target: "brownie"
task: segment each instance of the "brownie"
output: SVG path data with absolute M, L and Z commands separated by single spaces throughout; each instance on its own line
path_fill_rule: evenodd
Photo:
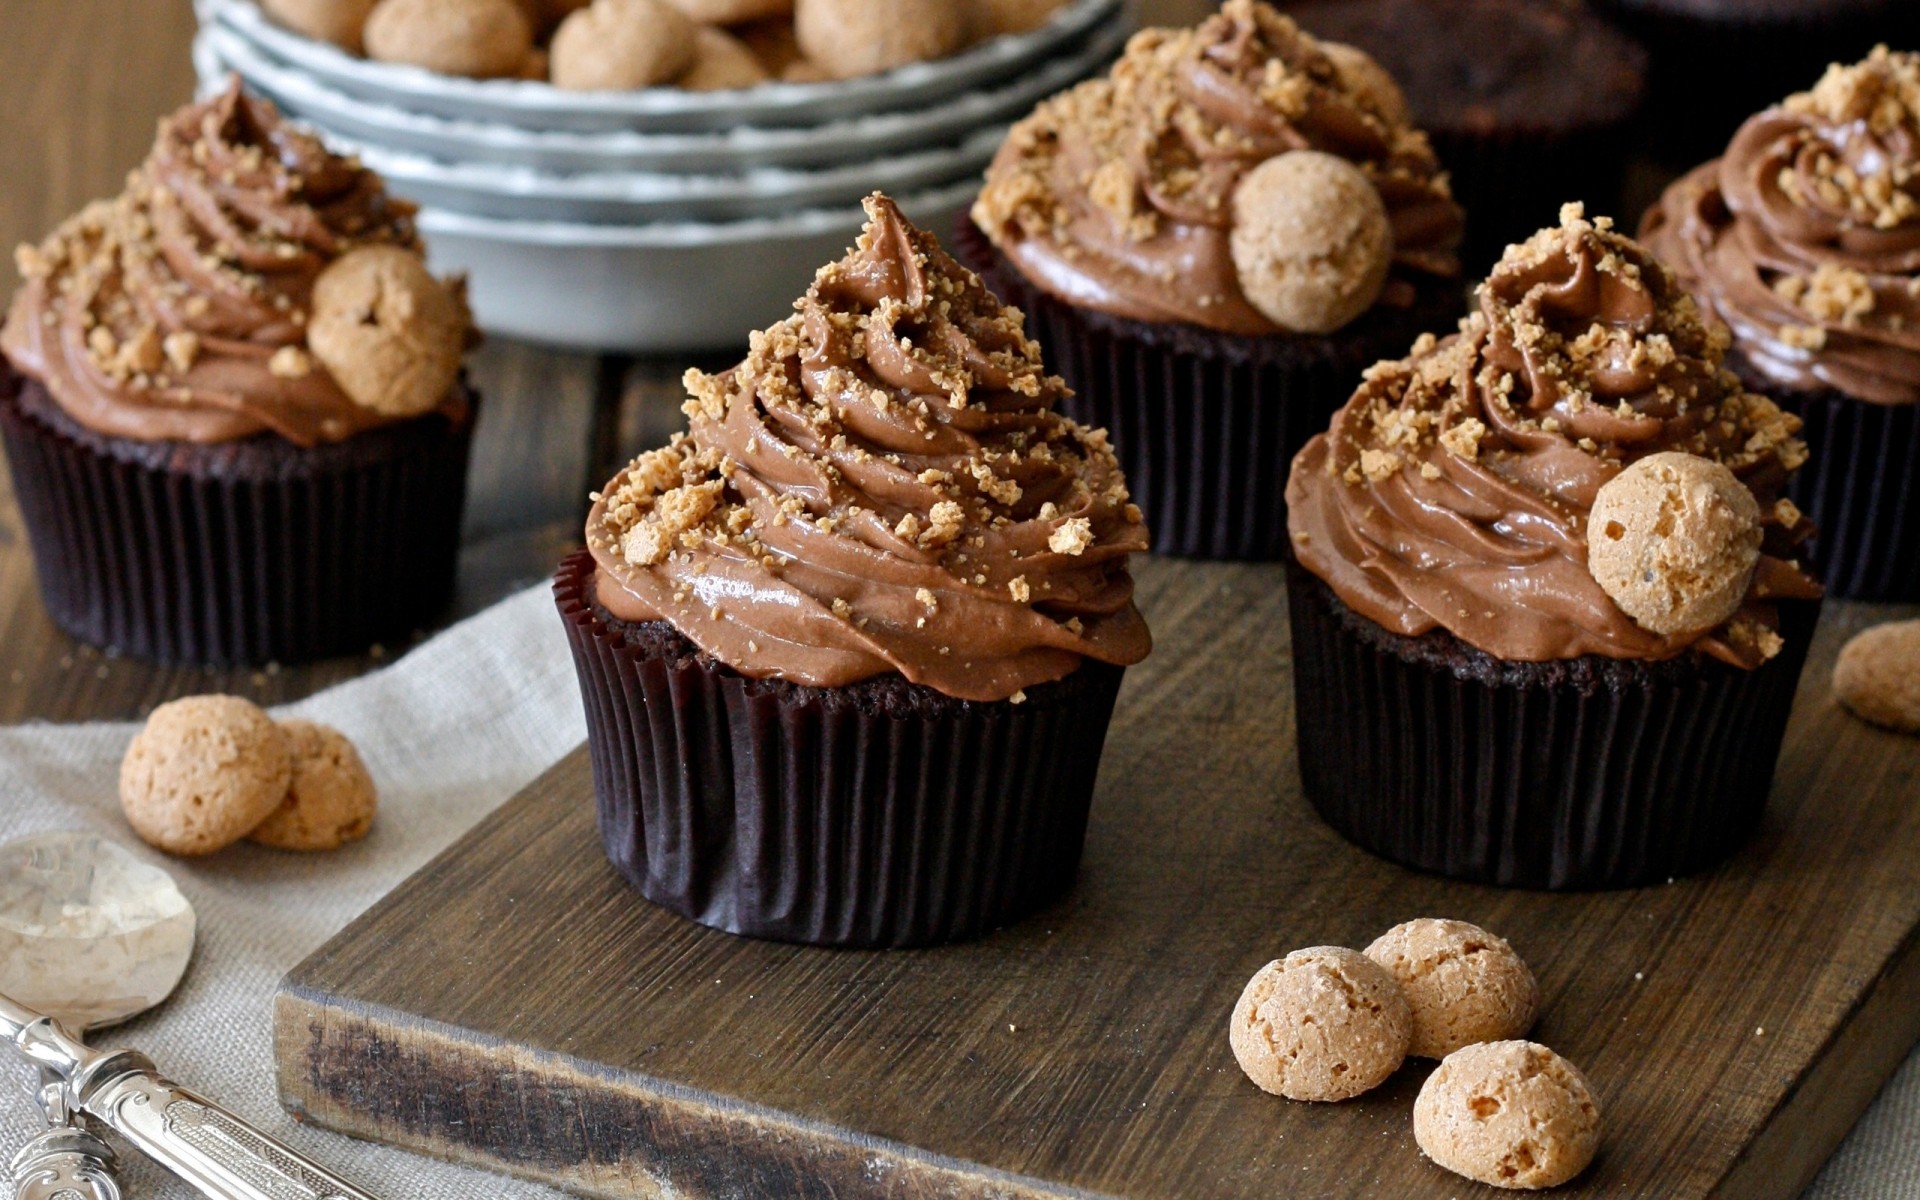
M 1498 257 L 1502 248 L 1552 221 L 1562 203 L 1581 199 L 1592 213 L 1613 213 L 1619 206 L 1631 124 L 1646 91 L 1647 54 L 1638 44 L 1579 5 L 1555 0 L 1318 0 L 1289 6 L 1288 13 L 1316 37 L 1357 46 L 1375 58 L 1399 82 L 1415 124 L 1428 132 L 1468 219 L 1464 260 L 1471 275 Z

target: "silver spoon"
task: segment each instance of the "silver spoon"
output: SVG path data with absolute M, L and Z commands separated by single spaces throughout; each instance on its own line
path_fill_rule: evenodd
M 0 1037 L 43 1071 L 43 1100 L 52 1127 L 15 1160 L 16 1200 L 64 1197 L 63 1187 L 82 1200 L 118 1200 L 110 1149 L 72 1121 L 82 1113 L 108 1127 L 211 1200 L 376 1200 L 224 1109 L 168 1080 L 139 1052 L 100 1053 L 72 1033 L 119 1023 L 162 1003 L 178 983 L 192 954 L 193 911 L 168 876 L 111 842 L 87 834 L 50 834 L 0 845 L 0 943 L 0 1012 Z

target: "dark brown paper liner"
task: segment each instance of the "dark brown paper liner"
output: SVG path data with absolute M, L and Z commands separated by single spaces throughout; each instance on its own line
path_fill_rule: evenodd
M 1457 879 L 1507 886 L 1569 890 L 1628 887 L 1659 883 L 1719 864 L 1748 839 L 1761 819 L 1819 605 L 1785 604 L 1784 650 L 1750 673 L 1698 656 L 1657 663 L 1591 658 L 1547 663 L 1502 663 L 1441 630 L 1415 639 L 1393 634 L 1345 608 L 1327 585 L 1295 563 L 1288 572 L 1300 768 L 1305 793 L 1326 821 L 1350 841 L 1388 859 Z
M 1803 4 L 1800 13 L 1745 11 L 1741 0 L 1726 0 L 1711 13 L 1683 11 L 1685 6 L 1635 0 L 1596 0 L 1595 9 L 1647 47 L 1651 57 L 1648 99 L 1639 122 L 1642 148 L 1671 166 L 1684 169 L 1721 154 L 1740 125 L 1750 116 L 1794 93 L 1813 88 L 1830 62 L 1858 62 L 1880 41 L 1905 50 L 1899 35 L 1912 31 L 1912 0 L 1873 0 Z
M 1561 207 L 1570 200 L 1584 203 L 1588 215 L 1623 218 L 1624 172 L 1630 156 L 1631 124 L 1623 119 L 1618 125 L 1563 131 L 1520 129 L 1482 133 L 1429 131 L 1435 150 L 1451 181 L 1453 194 L 1468 215 L 1461 257 L 1470 277 L 1483 277 L 1499 260 L 1507 245 L 1526 240 L 1539 230 L 1558 225 Z M 1449 327 L 1437 324 L 1431 331 L 1444 333 Z
M 591 603 L 594 560 L 579 550 L 556 573 L 555 592 L 581 683 L 604 850 L 615 867 L 647 898 L 703 924 L 735 934 L 818 945 L 872 947 L 928 945 L 974 938 L 1031 912 L 1069 889 L 1080 861 L 1097 768 L 1123 669 L 1091 661 L 1062 681 L 1030 689 L 1025 704 L 960 702 L 894 678 L 881 687 L 828 689 L 749 679 L 701 654 L 668 628 L 657 630 L 674 650 L 624 637 Z
M 146 443 L 103 437 L 73 423 L 38 384 L 0 367 L 0 433 L 32 547 L 44 606 L 57 625 L 83 642 L 162 663 L 205 665 L 288 664 L 365 650 L 374 643 L 406 636 L 445 607 L 452 593 L 472 426 L 436 415 L 377 430 L 339 444 L 302 449 L 269 434 L 228 444 Z
M 1810 459 L 1790 480 L 1788 495 L 1814 522 L 1818 530 L 1811 544 L 1811 561 L 1832 596 L 1861 600 L 1904 603 L 1920 602 L 1920 406 L 1870 404 L 1833 391 L 1810 395 L 1774 391 L 1783 406 L 1803 417 Z
M 1293 456 L 1352 395 L 1364 369 L 1382 358 L 1400 358 L 1423 329 L 1448 329 L 1464 311 L 1465 293 L 1457 282 L 1432 283 L 1406 311 L 1379 307 L 1333 335 L 1239 336 L 1176 323 L 1159 325 L 1123 319 L 1066 305 L 1033 285 L 964 217 L 956 234 L 955 252 L 999 297 L 1025 312 L 1028 334 L 1039 343 L 1048 368 L 1063 377 L 1075 393 L 1061 406 L 1075 421 L 1109 431 L 1133 499 L 1144 510 L 1154 553 L 1196 558 L 1274 561 L 1289 555 L 1283 492 Z

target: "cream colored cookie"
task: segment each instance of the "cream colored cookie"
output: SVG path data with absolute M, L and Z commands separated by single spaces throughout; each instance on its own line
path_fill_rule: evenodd
M 1538 1012 L 1538 989 L 1530 969 L 1506 941 L 1468 922 L 1425 918 L 1399 924 L 1368 946 L 1364 953 L 1394 976 L 1409 1002 L 1413 1025 L 1409 1056 L 1439 1059 L 1468 1044 L 1521 1038 L 1533 1025 Z
M 423 414 L 438 406 L 456 382 L 471 319 L 456 288 L 433 278 L 417 254 L 395 246 L 376 245 L 355 248 L 328 266 L 316 280 L 307 332 L 310 350 L 353 402 L 392 417 Z
M 363 45 L 363 31 L 376 0 L 261 0 L 262 9 L 277 22 L 303 35 L 334 44 L 355 53 L 361 52 Z
M 376 786 L 352 742 L 335 728 L 303 720 L 288 720 L 280 723 L 292 764 L 291 784 L 282 802 L 248 836 L 254 842 L 282 849 L 300 851 L 328 851 L 367 836 L 378 806 Z
M 1342 84 L 1363 106 L 1393 127 L 1411 123 L 1410 111 L 1402 91 L 1390 73 L 1361 48 L 1338 42 L 1321 42 L 1320 47 L 1333 62 Z
M 795 0 L 664 0 L 693 20 L 706 25 L 727 26 L 774 17 L 791 16 Z
M 730 90 L 753 87 L 768 81 L 770 75 L 751 50 L 740 40 L 717 28 L 703 26 L 696 32 L 696 56 L 693 66 L 675 81 L 677 86 L 692 91 Z
M 1920 733 L 1920 619 L 1881 624 L 1857 634 L 1845 644 L 1833 671 L 1833 694 L 1849 709 L 1865 720 L 1902 732 Z
M 959 0 L 831 0 L 796 0 L 795 21 L 796 37 L 805 57 L 837 78 L 846 79 L 882 72 L 915 62 L 943 58 L 963 48 L 968 38 L 968 11 Z
M 833 81 L 835 77 L 832 73 L 812 60 L 802 57 L 794 60 L 785 66 L 780 73 L 780 78 L 783 82 L 794 83 L 821 83 Z
M 291 778 L 290 756 L 283 734 L 263 710 L 243 698 L 221 695 L 187 697 L 157 707 L 129 747 L 120 768 L 119 791 L 124 813 L 137 834 L 154 847 L 178 855 L 208 855 L 240 840 L 270 814 L 287 793 Z
M 366 21 L 364 36 L 366 54 L 377 60 L 414 65 L 445 74 L 477 78 L 514 76 L 525 62 L 532 47 L 533 29 L 516 0 L 380 0 Z
M 658 0 L 598 0 L 563 20 L 549 47 L 552 83 L 564 89 L 585 91 L 638 89 L 665 84 L 687 71 L 695 63 L 697 26 L 680 11 Z
M 1392 258 L 1392 231 L 1380 193 L 1362 170 L 1341 157 L 1317 151 L 1301 150 L 1275 156 L 1248 172 L 1234 190 L 1230 249 L 1241 289 L 1253 306 L 1285 330 L 1323 334 L 1341 328 L 1369 309 L 1384 286 Z
M 1743 603 L 1761 550 L 1760 507 L 1748 489 L 1721 463 L 1679 452 L 1661 452 L 1636 461 L 1600 487 L 1587 522 L 1588 570 L 1621 610 L 1648 631 L 1665 636 L 1710 630 L 1729 619 Z
M 1572 1179 L 1591 1163 L 1601 1142 L 1601 1114 L 1587 1081 L 1570 1062 L 1543 1046 L 1523 1040 L 1470 1045 L 1450 1054 L 1424 1083 L 1413 1108 L 1416 1144 L 1437 1164 L 1467 1178 L 1498 1187 L 1517 1189 L 1551 1188 Z
M 1352 1098 L 1380 1084 L 1403 1063 L 1413 1027 L 1408 1002 L 1391 975 L 1370 959 L 1345 947 L 1316 947 L 1296 951 L 1261 968 L 1247 984 L 1230 1018 L 1230 1044 L 1241 1069 L 1263 1090 L 1297 1100 L 1334 1101 Z
M 1069 0 L 970 0 L 973 38 L 980 39 L 1030 31 L 1044 25 Z

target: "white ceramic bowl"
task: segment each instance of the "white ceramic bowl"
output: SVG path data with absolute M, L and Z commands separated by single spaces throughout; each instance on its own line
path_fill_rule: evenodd
M 203 83 L 234 71 L 290 114 L 361 143 L 452 162 L 493 163 L 552 171 L 626 170 L 715 173 L 757 167 L 816 167 L 874 159 L 900 151 L 949 143 L 983 126 L 1009 123 L 1030 111 L 1036 103 L 1102 68 L 1117 53 L 1129 30 L 1124 23 L 1108 22 L 1035 71 L 991 89 L 960 95 L 924 109 L 837 120 L 819 126 L 763 129 L 746 125 L 718 132 L 673 133 L 538 131 L 516 126 L 440 118 L 351 97 L 267 55 L 226 27 L 209 23 L 195 46 Z
M 417 113 L 551 130 L 600 131 L 622 129 L 661 132 L 804 125 L 928 105 L 1029 72 L 1063 45 L 1104 21 L 1123 21 L 1122 0 L 1073 0 L 1042 28 L 1023 34 L 992 39 L 944 60 L 912 64 L 881 75 L 819 84 L 774 83 L 734 91 L 694 92 L 668 87 L 622 92 L 568 92 L 543 83 L 508 80 L 475 80 L 446 76 L 415 67 L 370 61 L 278 27 L 250 0 L 196 0 L 203 19 L 215 21 L 269 54 L 349 95 Z
M 968 181 L 977 189 L 982 173 L 1006 134 L 1003 125 L 978 131 L 960 144 L 868 163 L 845 164 L 818 171 L 763 169 L 732 175 L 682 175 L 630 172 L 556 174 L 494 164 L 449 164 L 362 144 L 322 131 L 331 146 L 355 155 L 383 177 L 396 194 L 440 210 L 504 219 L 633 225 L 655 222 L 727 222 L 789 214 L 804 208 L 836 208 L 852 205 L 875 190 L 905 195 Z
M 856 238 L 865 216 L 856 204 L 828 210 L 810 210 L 782 218 L 721 224 L 657 224 L 625 227 L 497 220 L 424 209 L 418 218 L 436 271 L 465 271 L 478 324 L 491 333 L 565 347 L 647 353 L 739 348 L 744 355 L 748 334 L 784 317 L 820 266 L 841 257 Z M 899 199 L 909 217 L 945 238 L 976 193 L 973 181 Z

